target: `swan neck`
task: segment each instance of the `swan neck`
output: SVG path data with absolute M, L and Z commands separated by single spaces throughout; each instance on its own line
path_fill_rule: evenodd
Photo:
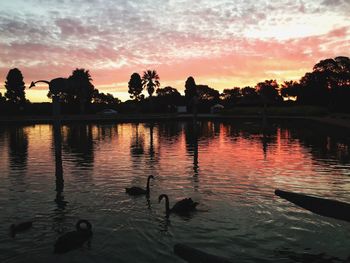
M 146 190 L 148 194 L 150 191 L 150 181 L 151 177 L 149 176 L 147 180 L 147 183 Z
M 167 217 L 169 217 L 170 212 L 169 203 L 169 199 L 167 195 L 164 195 L 165 199 L 166 214 Z

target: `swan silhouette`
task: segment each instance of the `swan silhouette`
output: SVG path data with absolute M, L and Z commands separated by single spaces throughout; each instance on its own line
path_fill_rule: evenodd
M 54 246 L 54 253 L 58 254 L 63 253 L 65 253 L 69 251 L 80 247 L 87 241 L 91 238 L 92 234 L 92 226 L 90 222 L 86 220 L 79 220 L 76 225 L 76 231 L 71 231 L 64 234 L 58 238 Z M 87 228 L 82 228 L 80 224 L 85 224 Z
M 10 234 L 12 237 L 16 237 L 15 236 L 18 232 L 22 232 L 27 230 L 32 227 L 32 221 L 25 221 L 27 222 L 23 222 L 16 224 L 12 224 L 10 227 Z
M 179 201 L 170 209 L 169 206 L 169 199 L 167 195 L 165 194 L 161 194 L 159 197 L 159 204 L 164 197 L 166 201 L 165 205 L 166 211 L 166 217 L 168 218 L 170 214 L 171 213 L 175 213 L 181 215 L 187 215 L 191 212 L 196 210 L 196 206 L 200 203 L 196 202 L 192 202 L 194 201 L 190 198 L 186 198 Z
M 143 194 L 149 195 L 150 191 L 150 187 L 149 186 L 151 177 L 153 180 L 155 176 L 151 175 L 149 177 L 148 175 L 147 181 L 146 190 L 142 188 L 133 186 L 134 187 L 129 188 L 125 188 L 127 194 L 136 196 L 137 195 L 145 195 Z

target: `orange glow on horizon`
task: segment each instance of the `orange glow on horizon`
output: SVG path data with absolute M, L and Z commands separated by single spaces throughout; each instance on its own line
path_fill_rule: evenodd
M 188 74 L 179 80 L 167 79 L 160 79 L 161 84 L 160 89 L 169 86 L 176 88 L 184 96 L 184 85 L 188 76 L 194 76 L 195 80 L 197 84 L 207 85 L 221 92 L 225 89 L 229 89 L 235 87 L 255 86 L 259 82 L 269 79 L 276 79 L 279 84 L 280 84 L 287 80 L 298 80 L 304 74 L 303 70 L 297 70 L 293 71 L 284 71 L 272 73 L 270 78 L 262 76 L 241 77 L 229 76 L 201 76 L 197 77 L 193 74 Z M 102 80 L 98 79 L 92 82 L 99 91 L 105 93 L 109 93 L 122 101 L 125 101 L 130 99 L 129 93 L 127 92 L 128 88 L 128 81 L 113 83 L 113 79 L 109 80 L 112 84 L 105 84 L 109 81 L 104 79 L 102 75 Z M 34 88 L 28 89 L 29 83 L 33 80 L 27 80 L 25 77 L 26 87 L 26 98 L 32 102 L 51 102 L 51 99 L 47 98 L 48 88 L 44 85 L 37 86 Z M 0 92 L 4 95 L 6 91 L 3 83 L 0 88 Z M 167 77 L 172 72 L 160 71 L 164 73 Z M 148 95 L 146 91 L 144 91 L 146 98 Z

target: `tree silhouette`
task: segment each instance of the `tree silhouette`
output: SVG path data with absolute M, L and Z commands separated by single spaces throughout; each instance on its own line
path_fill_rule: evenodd
M 96 89 L 95 88 L 92 99 L 93 103 L 100 104 L 113 105 L 117 105 L 121 103 L 121 101 L 117 98 L 115 98 L 112 94 L 108 93 L 107 94 L 101 93 Z
M 340 56 L 333 59 L 328 59 L 322 60 L 313 67 L 313 72 L 311 73 L 314 80 L 316 77 L 317 81 L 318 87 L 313 87 L 314 89 L 318 89 L 319 94 L 318 98 L 322 104 L 322 105 L 326 105 L 332 109 L 347 108 L 349 111 L 349 107 L 346 107 L 350 98 L 350 58 Z
M 193 114 L 196 110 L 196 105 L 198 101 L 197 86 L 193 77 L 191 76 L 189 77 L 188 77 L 185 83 L 185 97 L 187 105 L 187 112 L 193 112 Z
M 232 88 L 234 89 L 224 89 L 222 93 L 221 92 L 220 97 L 226 105 L 233 105 L 238 103 L 242 96 L 241 89 L 242 88 L 236 87 Z
M 177 91 L 178 90 L 169 86 L 164 87 L 166 88 L 159 88 L 156 92 L 158 97 L 165 97 L 172 96 L 176 96 L 176 97 L 180 95 L 181 97 L 181 94 Z
M 133 73 L 128 83 L 128 93 L 130 94 L 130 98 L 134 99 L 137 101 L 139 101 L 143 99 L 144 97 L 145 96 L 141 94 L 143 89 L 143 86 L 141 76 L 137 73 Z
M 182 97 L 180 93 L 176 89 L 169 86 L 166 87 L 157 89 L 156 94 L 157 92 L 157 98 L 156 96 L 158 108 L 156 109 L 163 111 L 172 111 L 172 112 L 176 110 L 176 106 L 181 104 L 182 100 Z
M 66 85 L 60 90 L 58 90 L 54 92 L 50 89 L 47 95 L 48 98 L 53 99 L 53 96 L 58 96 L 60 101 L 61 102 L 65 104 L 70 104 L 72 105 L 76 103 L 77 99 L 76 92 L 71 85 L 70 81 L 66 78 L 59 78 L 65 80 L 62 80 L 62 84 L 64 81 Z M 50 83 L 49 86 L 50 88 Z
M 197 85 L 197 91 L 198 97 L 200 101 L 210 101 L 214 103 L 217 103 L 219 100 L 220 95 L 219 91 L 215 90 L 216 89 L 211 88 L 207 85 Z
M 5 103 L 6 99 L 2 94 L 0 91 L 0 103 L 2 103 L 0 104 Z
M 47 96 L 52 99 L 54 95 L 59 97 L 60 102 L 63 102 L 64 104 L 68 104 L 70 109 L 75 109 L 75 106 L 79 105 L 81 113 L 84 113 L 86 108 L 91 102 L 94 92 L 94 87 L 91 82 L 92 80 L 89 70 L 81 69 L 75 69 L 72 74 L 69 78 L 57 78 L 51 81 L 49 85 L 50 89 Z M 39 82 L 49 82 L 45 81 L 36 81 Z M 55 81 L 55 83 L 51 82 Z
M 327 75 L 322 72 L 314 72 L 310 73 L 306 73 L 300 80 L 301 88 L 297 100 L 302 104 L 304 104 L 326 106 L 329 104 L 330 94 L 330 87 L 328 86 Z
M 338 85 L 349 85 L 350 77 L 350 58 L 346 57 L 339 56 L 334 59 L 328 59 L 322 60 L 313 67 L 313 71 L 316 72 L 323 72 L 327 73 L 328 80 L 334 82 Z
M 91 102 L 94 90 L 94 87 L 91 82 L 92 80 L 89 70 L 82 69 L 84 68 L 79 69 L 78 68 L 73 71 L 71 77 L 70 75 L 69 80 L 75 92 L 76 96 L 80 103 L 80 111 L 81 113 L 85 113 L 86 108 Z
M 319 62 L 313 67 L 313 71 L 307 73 L 300 79 L 299 83 L 300 85 L 297 91 L 297 102 L 300 104 L 304 104 L 326 106 L 334 110 L 350 111 L 349 107 L 347 106 L 350 99 L 350 59 L 347 57 L 341 57 L 341 56 L 333 59 L 329 58 Z
M 26 102 L 25 95 L 25 84 L 23 80 L 23 76 L 20 70 L 16 68 L 9 70 L 7 77 L 6 76 L 5 87 L 7 91 L 6 90 L 5 96 L 8 100 L 11 103 L 19 105 L 19 104 L 23 104 Z
M 300 91 L 300 87 L 301 87 L 300 83 L 296 81 L 284 81 L 281 86 L 281 96 L 289 99 L 292 98 L 296 98 L 298 95 Z
M 242 88 L 241 92 L 242 94 L 242 104 L 248 104 L 246 105 L 253 104 L 257 104 L 259 100 L 259 96 L 255 88 L 249 86 L 245 86 L 247 87 Z
M 159 76 L 155 70 L 148 70 L 144 71 L 142 79 L 142 86 L 147 89 L 147 91 L 150 97 L 152 97 L 153 94 L 156 89 L 160 86 L 159 77 Z
M 256 89 L 258 94 L 259 94 L 262 99 L 264 104 L 274 103 L 278 102 L 282 100 L 280 94 L 279 96 L 278 88 L 279 88 L 278 84 L 276 80 L 266 80 L 263 82 L 261 82 L 256 85 Z
M 215 104 L 219 103 L 220 101 L 219 96 L 220 98 L 220 93 L 216 90 L 206 85 L 197 85 L 197 94 L 199 94 L 195 97 L 198 97 L 198 111 L 205 112 L 209 112 L 211 107 Z

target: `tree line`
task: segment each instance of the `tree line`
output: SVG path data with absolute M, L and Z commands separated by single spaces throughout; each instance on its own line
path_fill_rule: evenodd
M 299 81 L 285 81 L 281 84 L 272 79 L 257 83 L 255 86 L 235 87 L 228 89 L 224 89 L 222 93 L 206 85 L 197 85 L 193 77 L 189 77 L 185 83 L 185 96 L 183 96 L 174 88 L 168 86 L 164 88 L 159 88 L 159 77 L 156 71 L 145 71 L 142 77 L 137 73 L 133 73 L 128 84 L 129 90 L 130 98 L 138 102 L 145 100 L 142 90 L 146 89 L 151 99 L 154 90 L 158 96 L 154 99 L 157 103 L 158 109 L 162 111 L 166 110 L 165 106 L 172 108 L 173 106 L 186 105 L 189 113 L 197 110 L 200 112 L 208 112 L 211 106 L 219 103 L 228 108 L 239 106 L 278 105 L 311 105 L 324 107 L 331 111 L 346 112 L 350 112 L 350 58 L 343 56 L 339 56 L 335 58 L 329 58 L 321 61 L 314 65 L 312 72 L 307 72 Z
M 121 101 L 109 93 L 104 93 L 95 88 L 92 82 L 92 78 L 89 71 L 82 68 L 73 70 L 71 75 L 67 79 L 67 83 L 69 83 L 69 87 L 59 92 L 58 96 L 62 107 L 63 113 L 79 113 L 77 112 L 85 113 L 85 109 L 89 109 L 87 111 L 103 109 L 105 107 L 116 107 Z M 25 90 L 26 89 L 23 76 L 21 72 L 17 67 L 9 71 L 6 78 L 5 85 L 6 93 L 5 91 L 4 97 L 0 92 L 0 105 L 11 113 L 18 113 L 29 110 L 36 112 L 38 108 L 36 103 L 32 104 L 29 100 L 26 99 Z M 46 103 L 41 103 L 41 109 L 38 110 L 42 113 L 50 113 L 51 111 Z M 53 95 L 49 90 L 47 96 L 51 100 Z M 36 85 L 32 84 L 29 88 Z M 93 103 L 93 109 L 90 108 Z
M 178 90 L 170 86 L 160 87 L 160 78 L 156 70 L 145 70 L 142 75 L 136 72 L 132 74 L 128 83 L 128 92 L 131 99 L 123 103 L 112 95 L 99 92 L 92 83 L 92 78 L 88 69 L 75 69 L 68 78 L 73 83 L 69 89 L 60 93 L 60 101 L 68 113 L 79 113 L 79 105 L 83 102 L 88 112 L 103 108 L 114 108 L 122 112 L 175 112 L 178 106 L 186 106 L 188 112 L 208 112 L 213 105 L 220 104 L 228 108 L 240 106 L 275 105 L 290 105 L 288 104 L 322 106 L 331 111 L 350 112 L 350 58 L 342 56 L 322 60 L 314 66 L 312 72 L 307 72 L 299 81 L 285 81 L 281 84 L 272 79 L 257 83 L 255 86 L 237 87 L 226 89 L 221 92 L 206 85 L 196 84 L 195 79 L 191 76 L 186 79 L 184 87 L 185 95 L 181 95 Z M 6 78 L 5 86 L 6 90 L 4 97 L 0 92 L 0 104 L 22 109 L 31 103 L 25 97 L 25 85 L 22 74 L 18 68 L 10 70 Z M 52 96 L 49 91 L 48 98 Z M 144 93 L 148 94 L 147 98 Z

